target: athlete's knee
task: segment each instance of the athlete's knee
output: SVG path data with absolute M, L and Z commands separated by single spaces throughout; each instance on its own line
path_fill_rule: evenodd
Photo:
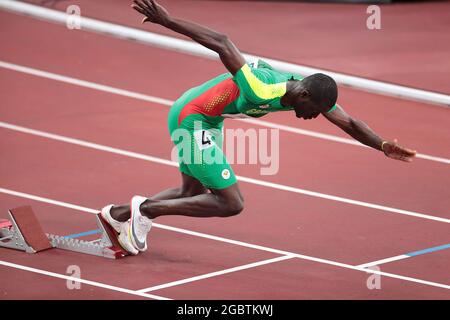
M 222 217 L 228 217 L 235 216 L 239 214 L 243 211 L 244 207 L 244 202 L 242 198 L 237 197 L 235 198 L 227 201 L 223 212 Z

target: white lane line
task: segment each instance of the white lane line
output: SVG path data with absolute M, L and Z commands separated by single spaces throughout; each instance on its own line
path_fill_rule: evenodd
M 185 279 L 171 282 L 138 290 L 138 292 L 142 292 L 144 293 L 158 290 L 185 284 L 218 276 L 235 272 L 252 268 L 273 263 L 290 259 L 295 258 L 295 256 L 292 255 L 288 256 L 284 256 L 265 260 L 236 267 L 231 268 L 219 271 L 201 275 Z
M 393 213 L 431 220 L 448 223 L 450 223 L 450 219 L 439 217 L 411 211 L 370 203 L 326 194 L 297 188 L 274 183 L 268 182 L 246 177 L 238 176 L 240 181 L 246 182 L 271 188 L 306 195 L 319 198 L 350 204 Z
M 98 214 L 100 210 L 96 210 L 85 207 L 72 204 L 65 202 L 54 200 L 26 193 L 24 193 L 8 189 L 0 188 L 0 192 L 3 193 L 18 197 L 25 198 L 36 201 L 41 202 L 52 204 L 58 206 L 72 209 L 93 214 Z
M 170 166 L 178 167 L 178 163 L 171 161 L 138 153 L 107 146 L 68 137 L 28 128 L 14 125 L 0 121 L 0 127 L 7 129 L 41 137 L 49 139 L 63 142 L 80 146 L 93 149 L 116 154 L 132 158 L 138 159 Z
M 450 248 L 450 244 L 443 244 L 445 245 L 440 245 L 427 248 L 421 250 L 417 250 L 412 252 L 405 253 L 405 254 L 392 257 L 372 262 L 369 262 L 365 264 L 360 265 L 360 267 L 368 267 L 381 264 L 399 260 L 414 257 L 425 254 L 427 254 Z
M 435 216 L 386 206 L 326 194 L 308 190 L 279 184 L 251 178 L 237 175 L 237 179 L 240 181 L 284 191 L 286 191 L 319 198 L 350 204 L 393 213 L 441 222 L 450 223 L 450 219 Z M 138 159 L 170 166 L 178 167 L 178 163 L 160 158 L 102 145 L 86 141 L 46 132 L 19 126 L 0 121 L 0 128 L 3 128 L 28 134 L 63 142 L 94 149 Z
M 240 246 L 287 256 L 293 256 L 300 259 L 312 261 L 320 263 L 368 273 L 383 275 L 388 277 L 407 281 L 440 288 L 450 289 L 450 285 L 438 283 L 410 277 L 368 269 L 334 261 L 300 254 L 268 247 L 248 243 L 217 236 L 164 225 L 153 223 L 154 227 L 181 233 L 208 239 Z M 3 188 L 0 188 L 0 192 L 3 193 L 31 199 L 55 205 L 59 205 L 63 202 L 46 198 L 34 196 L 28 197 L 28 194 Z M 70 205 L 76 208 L 86 208 L 84 207 L 66 203 L 63 207 L 69 207 L 66 205 Z M 79 211 L 90 212 L 95 209 L 89 209 L 89 211 L 78 209 Z
M 0 260 L 0 265 L 7 267 L 18 269 L 25 271 L 39 274 L 61 279 L 68 280 L 81 283 L 88 285 L 110 290 L 137 296 L 159 300 L 171 300 L 171 299 L 160 296 L 127 289 L 98 282 L 69 276 L 40 269 L 30 267 L 22 265 Z
M 45 71 L 14 64 L 3 61 L 0 61 L 0 67 L 11 70 L 27 74 L 49 79 L 74 85 L 110 93 L 132 98 L 149 102 L 170 106 L 173 104 L 173 101 L 168 100 L 131 91 L 100 84 L 66 76 Z
M 277 69 L 284 71 L 291 72 L 306 76 L 314 73 L 321 72 L 327 73 L 335 79 L 337 83 L 356 88 L 372 92 L 430 103 L 433 103 L 446 106 L 450 106 L 450 96 L 445 94 L 407 87 L 340 73 L 286 62 L 265 57 L 261 57 Z M 157 46 L 166 49 L 173 50 L 217 60 L 219 59 L 218 54 L 192 41 L 175 38 L 121 25 L 85 17 L 80 17 L 80 24 L 83 30 L 117 37 L 121 39 L 133 40 L 150 45 Z M 10 11 L 27 15 L 61 24 L 66 25 L 71 16 L 63 12 L 42 7 L 18 1 L 0 0 L 0 7 Z M 245 58 L 249 61 L 259 57 L 248 54 L 244 54 Z
M 371 262 L 370 262 L 363 264 L 357 266 L 361 268 L 366 268 L 376 266 L 387 263 L 404 259 L 409 258 L 411 257 L 407 255 L 399 255 L 397 256 L 396 256 L 379 260 Z
M 19 72 L 70 84 L 123 96 L 162 105 L 171 106 L 174 101 L 139 93 L 91 82 L 57 74 L 41 70 L 10 63 L 4 61 L 0 61 L 0 67 Z M 325 140 L 352 145 L 369 148 L 368 147 L 354 140 L 331 135 L 279 124 L 257 119 L 232 119 L 236 121 L 240 121 L 255 125 L 272 128 L 287 132 Z M 418 153 L 415 157 L 422 159 L 446 164 L 450 164 L 450 159 Z

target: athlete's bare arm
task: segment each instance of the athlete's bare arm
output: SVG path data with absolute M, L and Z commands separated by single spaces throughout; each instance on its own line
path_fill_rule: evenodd
M 332 112 L 322 114 L 330 121 L 355 139 L 364 144 L 373 148 L 384 152 L 387 157 L 408 162 L 411 162 L 416 153 L 416 151 L 397 145 L 397 140 L 387 141 L 382 139 L 362 121 L 353 118 L 349 115 L 338 105 Z
M 181 19 L 173 17 L 171 17 L 167 10 L 153 0 L 134 0 L 134 4 L 132 6 L 135 10 L 144 15 L 145 17 L 142 21 L 143 23 L 148 22 L 159 24 L 176 32 L 187 36 L 202 45 L 218 53 L 221 60 L 228 71 L 234 75 L 245 63 L 244 57 L 226 35 L 220 33 L 201 25 Z

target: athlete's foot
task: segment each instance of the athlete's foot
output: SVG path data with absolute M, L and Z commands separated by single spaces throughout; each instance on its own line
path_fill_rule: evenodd
M 130 223 L 127 221 L 123 223 L 122 224 L 120 232 L 120 233 L 118 237 L 118 241 L 122 248 L 128 252 L 133 255 L 136 255 L 140 252 L 133 245 L 129 232 L 130 228 L 129 227 Z
M 118 233 L 122 232 L 121 231 L 121 228 L 124 223 L 114 219 L 111 215 L 111 209 L 113 208 L 113 204 L 112 204 L 105 206 L 101 211 L 101 215 L 106 222 Z
M 147 240 L 146 242 L 147 235 L 150 230 L 152 226 L 152 220 L 146 217 L 141 214 L 140 209 L 141 204 L 145 202 L 147 198 L 140 196 L 134 196 L 131 200 L 131 205 L 130 207 L 131 211 L 131 215 L 129 229 L 129 236 L 132 243 L 134 247 L 140 251 L 143 251 L 147 250 Z

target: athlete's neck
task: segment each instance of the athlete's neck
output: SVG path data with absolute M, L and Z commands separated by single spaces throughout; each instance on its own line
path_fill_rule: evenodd
M 280 100 L 281 105 L 285 107 L 291 106 L 294 104 L 294 100 L 299 91 L 299 87 L 298 82 L 300 81 L 294 80 L 289 80 L 286 85 L 286 92 L 284 95 Z

